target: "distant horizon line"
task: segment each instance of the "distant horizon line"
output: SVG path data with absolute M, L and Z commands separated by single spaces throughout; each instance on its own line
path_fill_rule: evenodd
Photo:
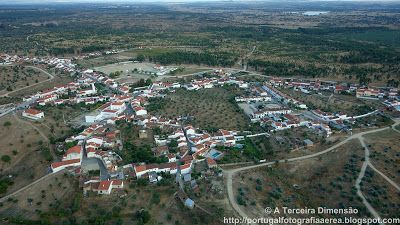
M 191 3 L 212 2 L 219 3 L 217 2 L 244 3 L 264 2 L 279 3 L 314 3 L 321 2 L 344 3 L 358 2 L 369 3 L 400 3 L 400 0 L 118 0 L 111 2 L 108 0 L 6 0 L 0 2 L 0 5 L 10 5 L 33 4 L 58 4 L 81 3 L 104 3 L 108 4 L 131 3 Z

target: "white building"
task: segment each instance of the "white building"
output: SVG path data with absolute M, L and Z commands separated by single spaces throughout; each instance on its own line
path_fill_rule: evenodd
M 22 116 L 30 119 L 37 120 L 44 118 L 44 112 L 40 111 L 36 109 L 29 108 L 24 111 L 23 110 Z

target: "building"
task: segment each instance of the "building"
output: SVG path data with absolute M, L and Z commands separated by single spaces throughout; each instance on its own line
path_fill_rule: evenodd
M 78 145 L 75 146 L 70 148 L 69 148 L 63 156 L 62 160 L 65 161 L 65 160 L 82 159 L 83 152 L 82 150 L 82 146 Z
M 218 167 L 217 166 L 217 164 L 215 160 L 211 158 L 207 158 L 206 160 L 208 168 L 210 169 Z
M 22 115 L 23 117 L 35 120 L 38 120 L 44 118 L 44 112 L 38 110 L 36 109 L 30 108 L 23 111 Z
M 309 139 L 306 139 L 303 141 L 306 147 L 312 147 L 314 143 Z
M 74 159 L 70 160 L 67 160 L 59 162 L 55 162 L 51 164 L 51 168 L 53 173 L 55 173 L 61 170 L 72 167 L 79 166 L 81 165 L 81 160 L 79 159 Z

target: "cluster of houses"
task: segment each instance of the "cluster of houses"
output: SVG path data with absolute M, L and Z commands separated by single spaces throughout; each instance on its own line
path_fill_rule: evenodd
M 269 80 L 269 84 L 274 87 L 294 88 L 295 90 L 299 90 L 304 93 L 308 94 L 312 91 L 330 91 L 336 93 L 340 93 L 344 92 L 352 94 L 355 94 L 357 98 L 380 99 L 384 98 L 393 99 L 399 99 L 399 90 L 396 88 L 379 88 L 365 87 L 354 84 L 340 84 L 334 81 L 326 81 L 314 80 L 316 81 L 308 80 L 298 80 L 290 78 L 282 78 L 274 77 Z
M 36 103 L 40 105 L 55 104 L 75 104 L 83 102 L 87 104 L 93 104 L 97 102 L 105 102 L 101 107 L 85 117 L 85 122 L 91 125 L 80 133 L 64 140 L 67 144 L 74 143 L 74 147 L 67 149 L 60 162 L 51 163 L 51 171 L 56 172 L 66 169 L 79 174 L 85 169 L 85 159 L 97 159 L 107 171 L 107 178 L 101 177 L 90 177 L 83 180 L 81 185 L 85 193 L 91 191 L 100 194 L 110 194 L 113 189 L 124 188 L 123 176 L 118 175 L 121 169 L 130 169 L 131 175 L 137 178 L 148 178 L 152 184 L 162 179 L 162 173 L 176 174 L 181 175 L 190 174 L 195 163 L 205 161 L 210 169 L 217 166 L 216 160 L 220 159 L 224 154 L 215 148 L 221 146 L 232 147 L 245 138 L 234 131 L 229 131 L 221 129 L 214 133 L 209 133 L 188 125 L 184 127 L 179 123 L 180 118 L 172 119 L 162 118 L 149 114 L 146 108 L 150 98 L 165 96 L 164 90 L 172 91 L 177 88 L 184 88 L 188 90 L 196 90 L 229 84 L 233 84 L 248 91 L 248 95 L 235 97 L 236 102 L 249 104 L 270 102 L 274 99 L 278 103 L 273 107 L 265 107 L 255 108 L 250 115 L 252 121 L 267 125 L 273 130 L 282 130 L 301 126 L 305 126 L 319 131 L 328 136 L 332 133 L 330 127 L 333 123 L 338 124 L 342 121 L 355 119 L 344 115 L 328 115 L 320 111 L 312 111 L 320 120 L 303 121 L 292 113 L 291 106 L 302 109 L 308 109 L 305 104 L 279 91 L 276 87 L 283 86 L 298 88 L 303 91 L 327 89 L 322 82 L 304 82 L 286 81 L 278 78 L 274 78 L 260 85 L 254 85 L 231 76 L 223 71 L 214 71 L 219 77 L 195 79 L 186 84 L 162 82 L 154 82 L 151 86 L 135 89 L 131 94 L 131 88 L 126 85 L 122 85 L 105 75 L 91 70 L 80 70 L 69 60 L 51 58 L 42 60 L 34 59 L 41 63 L 45 63 L 62 70 L 78 74 L 76 81 L 34 94 L 23 99 L 26 102 Z M 157 127 L 167 131 L 167 135 L 154 135 L 155 146 L 152 150 L 155 157 L 166 157 L 167 162 L 156 164 L 134 163 L 120 167 L 121 157 L 112 150 L 123 148 L 119 136 L 119 131 L 114 129 L 114 125 L 120 120 L 136 124 L 142 128 L 139 137 L 146 136 L 146 129 Z M 23 112 L 23 116 L 32 119 L 40 119 L 44 118 L 44 113 L 31 107 Z M 107 89 L 112 90 L 115 94 L 104 96 L 99 95 L 95 83 L 103 84 Z M 354 89 L 360 92 L 360 97 L 368 96 L 375 92 L 370 89 L 365 89 L 361 95 L 361 90 Z M 347 91 L 334 84 L 334 92 Z M 395 96 L 394 91 L 390 96 Z
M 239 86 L 241 88 L 246 88 L 248 87 L 248 83 L 240 80 L 235 79 L 235 77 L 230 77 L 222 76 L 224 77 L 214 78 L 216 77 L 210 78 L 204 78 L 193 80 L 187 84 L 183 84 L 185 85 L 181 86 L 187 90 L 197 90 L 205 88 L 212 88 L 218 86 L 222 86 L 226 84 L 235 84 Z

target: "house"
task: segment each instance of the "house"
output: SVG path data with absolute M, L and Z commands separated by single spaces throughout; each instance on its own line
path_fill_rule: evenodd
M 303 141 L 306 147 L 312 147 L 314 143 L 309 139 L 306 139 Z
M 193 200 L 190 199 L 184 191 L 180 190 L 179 190 L 177 194 L 177 196 L 181 201 L 184 205 L 186 207 L 190 209 L 193 209 L 195 204 Z
M 86 190 L 90 190 L 96 192 L 98 193 L 96 194 L 107 194 L 107 195 L 111 194 L 112 190 L 115 189 L 122 189 L 124 186 L 124 182 L 121 180 L 105 180 L 103 181 L 89 181 L 85 183 L 85 186 L 84 191 Z
M 22 115 L 23 117 L 35 120 L 38 120 L 44 118 L 44 112 L 38 110 L 36 109 L 30 108 L 23 111 Z
M 59 162 L 55 162 L 51 164 L 51 168 L 53 173 L 55 173 L 61 170 L 71 167 L 80 166 L 81 164 L 81 160 L 79 159 L 74 159 L 70 160 L 67 160 Z
M 76 146 L 69 148 L 63 156 L 63 161 L 67 160 L 78 159 L 82 159 L 82 146 L 78 145 L 76 145 Z
M 207 158 L 206 160 L 208 168 L 210 169 L 218 167 L 217 166 L 217 164 L 215 160 L 211 158 Z
M 138 117 L 139 116 L 147 115 L 147 111 L 144 107 L 138 106 L 136 107 L 134 107 L 135 113 Z

